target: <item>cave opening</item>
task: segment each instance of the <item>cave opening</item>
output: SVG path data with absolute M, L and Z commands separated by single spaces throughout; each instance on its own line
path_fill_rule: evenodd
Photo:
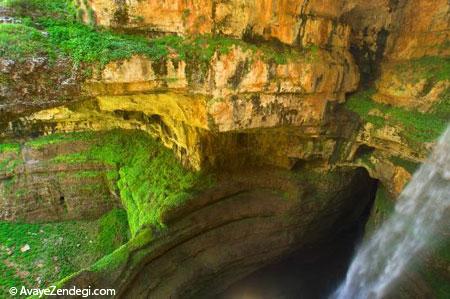
M 301 249 L 282 257 L 273 263 L 260 269 L 229 287 L 218 298 L 223 299 L 323 299 L 328 298 L 344 279 L 349 266 L 358 246 L 363 240 L 366 224 L 369 218 L 375 199 L 378 186 L 378 180 L 370 178 L 366 170 L 358 169 L 364 172 L 369 184 L 365 195 L 360 194 L 354 196 L 369 196 L 369 202 L 357 220 L 343 228 L 336 228 L 336 232 L 330 234 L 329 238 L 310 247 Z
M 358 159 L 366 157 L 372 155 L 376 148 L 363 144 L 359 146 L 354 155 L 354 159 Z

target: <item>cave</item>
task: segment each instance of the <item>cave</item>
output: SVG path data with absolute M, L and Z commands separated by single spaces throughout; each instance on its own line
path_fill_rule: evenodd
M 280 257 L 274 262 L 254 272 L 245 278 L 234 283 L 217 297 L 221 299 L 315 299 L 327 299 L 343 280 L 356 250 L 363 239 L 366 225 L 372 209 L 378 187 L 378 181 L 370 178 L 366 171 L 362 170 L 370 182 L 365 195 L 358 194 L 354 196 L 369 196 L 369 202 L 359 217 L 349 225 L 332 233 L 332 237 L 310 247 L 301 249 Z
M 357 159 L 366 157 L 371 155 L 375 150 L 375 148 L 364 144 L 363 144 L 359 146 L 354 155 L 354 159 L 356 160 Z
M 370 177 L 364 168 L 342 168 L 330 174 L 323 173 L 318 179 L 323 182 L 311 181 L 312 172 L 299 173 L 292 183 L 301 185 L 298 200 L 283 200 L 283 192 L 274 192 L 278 180 L 286 173 L 278 174 L 274 171 L 254 173 L 246 176 L 245 180 L 255 180 L 260 185 L 234 191 L 229 195 L 209 195 L 217 198 L 194 205 L 196 210 L 180 211 L 169 222 L 173 231 L 154 245 L 158 248 L 165 248 L 163 252 L 149 255 L 127 280 L 122 289 L 122 296 L 132 298 L 141 296 L 164 298 L 176 290 L 177 296 L 187 298 L 325 298 L 342 280 L 356 246 L 361 240 L 377 188 L 378 181 Z M 196 221 L 197 228 L 185 225 Z M 81 283 L 81 276 L 72 283 Z M 261 185 L 261 178 L 267 185 Z

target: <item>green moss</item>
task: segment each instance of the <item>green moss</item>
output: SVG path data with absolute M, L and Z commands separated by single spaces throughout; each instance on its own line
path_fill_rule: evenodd
M 131 256 L 131 253 L 135 252 L 140 249 L 141 249 L 150 242 L 153 238 L 153 234 L 149 228 L 142 230 L 128 242 L 110 254 L 104 257 L 91 266 L 90 269 L 95 272 L 101 272 L 108 273 L 109 271 L 113 271 L 117 269 L 121 266 L 128 262 Z
M 88 155 L 93 158 L 117 166 L 119 178 L 117 183 L 123 203 L 128 212 L 128 218 L 133 236 L 143 225 L 163 225 L 161 221 L 161 215 L 167 210 L 182 203 L 198 190 L 208 187 L 210 183 L 209 179 L 198 173 L 191 172 L 182 167 L 171 151 L 165 148 L 145 133 L 133 131 L 113 131 L 97 137 L 100 142 L 93 146 Z
M 115 249 L 119 247 L 124 243 L 124 239 L 128 239 L 129 237 L 128 223 L 126 210 L 119 209 L 115 209 L 105 215 L 98 221 L 99 227 L 99 233 L 97 237 L 97 247 L 98 251 L 108 253 L 112 253 Z
M 79 140 L 88 140 L 92 137 L 94 133 L 83 132 L 83 133 L 60 134 L 52 134 L 33 139 L 26 142 L 25 145 L 34 149 L 40 149 L 45 147 L 49 145 Z
M 437 272 L 432 269 L 421 269 L 420 272 L 426 281 L 431 287 L 433 290 L 436 299 L 448 299 L 448 295 L 450 294 L 450 284 L 448 280 L 441 274 Z
M 23 163 L 23 162 L 18 155 L 18 150 L 16 153 L 12 147 L 10 152 L 5 152 L 7 155 L 1 158 L 0 159 L 0 172 L 12 173 L 15 169 L 15 168 Z M 14 153 L 13 155 L 7 154 L 9 153 Z
M 417 170 L 420 165 L 419 163 L 414 162 L 406 160 L 396 156 L 391 156 L 393 157 L 390 157 L 391 162 L 398 166 L 402 167 L 410 173 L 412 174 Z
M 99 162 L 111 165 L 113 169 L 108 172 L 107 176 L 112 185 L 116 185 L 121 197 L 124 206 L 128 212 L 129 223 L 133 236 L 144 225 L 164 226 L 161 219 L 163 213 L 168 210 L 183 203 L 196 192 L 210 186 L 212 180 L 207 176 L 186 170 L 179 162 L 170 150 L 161 145 L 144 132 L 116 130 L 110 132 L 96 133 L 82 133 L 62 134 L 46 136 L 27 142 L 26 145 L 38 148 L 54 143 L 81 140 L 88 142 L 90 146 L 88 150 L 55 157 L 51 162 L 60 163 Z
M 422 79 L 430 80 L 435 82 L 439 81 L 450 80 L 450 59 L 445 57 L 433 56 L 427 56 L 416 59 L 408 60 L 408 61 L 396 64 L 395 66 L 401 77 L 406 80 L 412 82 L 416 82 Z
M 65 163 L 72 164 L 86 162 L 88 158 L 87 158 L 85 153 L 71 153 L 73 154 L 61 155 L 57 156 L 51 160 L 52 162 L 57 163 Z
M 369 220 L 366 225 L 366 232 L 365 236 L 370 238 L 370 234 L 374 232 L 390 215 L 394 211 L 395 207 L 395 202 L 393 198 L 389 195 L 384 186 L 380 185 L 378 188 L 374 202 Z
M 79 178 L 86 178 L 97 177 L 103 174 L 103 172 L 102 171 L 94 170 L 87 170 L 83 171 L 75 172 L 74 177 Z
M 441 100 L 434 104 L 431 110 L 433 114 L 440 118 L 444 120 L 450 120 L 450 88 L 448 88 L 441 94 L 440 99 Z M 450 80 L 450 78 L 447 79 Z
M 367 90 L 355 94 L 348 99 L 345 105 L 348 109 L 357 113 L 363 121 L 372 123 L 377 129 L 387 125 L 392 126 L 397 126 L 403 129 L 400 133 L 408 142 L 427 142 L 434 141 L 445 130 L 448 119 L 443 119 L 433 113 L 421 113 L 417 111 L 409 111 L 405 109 L 382 104 L 373 101 L 371 98 L 375 90 Z
M 56 223 L 31 224 L 23 223 L 0 222 L 0 258 L 2 262 L 0 266 L 0 298 L 11 286 L 19 287 L 23 285 L 41 287 L 61 279 L 82 268 L 87 267 L 103 256 L 109 254 L 127 241 L 128 237 L 126 214 L 124 210 L 113 210 L 96 221 L 72 221 Z M 19 249 L 27 244 L 31 248 L 27 251 L 22 253 Z M 42 279 L 40 284 L 35 280 L 39 277 Z M 26 271 L 30 274 L 25 275 Z
M 18 154 L 20 151 L 20 144 L 16 143 L 0 143 L 0 153 L 5 153 L 12 152 Z

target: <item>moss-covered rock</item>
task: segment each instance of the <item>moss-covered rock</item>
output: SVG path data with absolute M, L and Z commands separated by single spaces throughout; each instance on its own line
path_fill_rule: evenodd
M 2 273 L 0 280 L 0 296 L 7 296 L 10 287 L 25 286 L 31 288 L 45 287 L 93 263 L 105 255 L 109 254 L 128 240 L 129 233 L 126 212 L 120 209 L 115 209 L 96 220 L 88 221 L 76 221 L 32 224 L 0 221 L 0 260 L 1 258 L 0 269 Z

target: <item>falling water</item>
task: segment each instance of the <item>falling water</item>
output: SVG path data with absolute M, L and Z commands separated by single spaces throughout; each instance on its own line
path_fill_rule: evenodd
M 450 206 L 450 125 L 439 141 L 430 157 L 414 175 L 411 181 L 401 194 L 395 207 L 395 211 L 370 240 L 359 249 L 350 267 L 344 282 L 331 297 L 335 299 L 355 299 L 382 298 L 388 288 L 404 270 L 406 265 L 430 242 L 433 234 L 442 221 L 445 212 Z

